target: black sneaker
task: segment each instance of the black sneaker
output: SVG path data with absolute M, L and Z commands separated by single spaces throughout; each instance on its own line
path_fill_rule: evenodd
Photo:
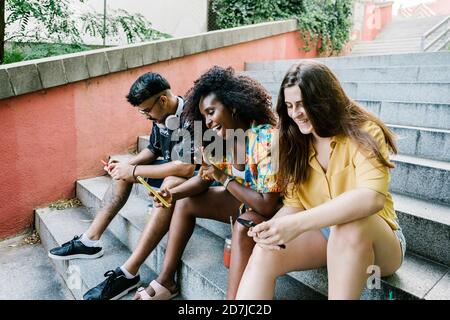
M 86 246 L 79 240 L 80 238 L 79 236 L 75 236 L 72 240 L 63 244 L 62 246 L 54 248 L 49 251 L 48 256 L 53 259 L 60 260 L 83 259 L 93 259 L 101 257 L 104 253 L 101 247 L 90 247 Z
M 127 279 L 126 277 L 119 267 L 114 270 L 109 270 L 103 275 L 108 278 L 106 279 L 95 287 L 86 292 L 83 296 L 83 300 L 117 300 L 139 286 L 140 284 L 140 276 L 138 275 L 131 279 Z

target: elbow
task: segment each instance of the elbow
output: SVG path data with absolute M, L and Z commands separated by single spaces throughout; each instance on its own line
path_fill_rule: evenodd
M 386 196 L 382 194 L 375 191 L 372 191 L 373 194 L 371 204 L 372 209 L 372 213 L 376 213 L 380 211 L 384 208 L 386 200 Z

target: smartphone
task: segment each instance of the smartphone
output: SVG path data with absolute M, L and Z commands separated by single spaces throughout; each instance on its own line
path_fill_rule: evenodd
M 237 221 L 246 227 L 249 228 L 256 226 L 255 222 L 251 220 L 247 220 L 242 218 L 240 218 L 238 216 Z
M 108 162 L 105 161 L 101 159 L 100 161 L 102 162 L 103 166 L 107 168 L 108 172 L 110 172 L 109 165 L 108 167 Z
M 248 228 L 256 226 L 255 222 L 252 220 L 248 220 L 237 217 L 237 221 L 243 225 Z M 281 247 L 280 248 L 284 249 L 287 247 L 283 244 L 277 246 Z
M 141 176 L 136 176 L 137 180 L 142 184 L 158 199 L 165 207 L 169 208 L 170 206 L 170 204 L 163 198 L 159 195 L 157 191 L 152 188 Z

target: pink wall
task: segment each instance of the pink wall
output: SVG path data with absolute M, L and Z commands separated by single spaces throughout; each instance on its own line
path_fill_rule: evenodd
M 371 3 L 367 3 L 365 6 L 364 20 L 364 25 L 361 37 L 361 40 L 366 41 L 372 41 L 379 33 L 384 27 L 392 21 L 392 4 L 384 5 L 378 5 Z
M 427 3 L 427 7 L 428 5 L 436 14 L 437 15 L 449 15 L 450 13 L 450 1 L 446 0 L 438 0 L 436 1 L 431 3 Z
M 316 56 L 316 52 L 312 51 L 306 54 L 300 50 L 303 46 L 296 31 L 285 34 L 201 53 L 126 71 L 95 78 L 51 89 L 24 95 L 0 101 L 0 118 L 4 125 L 0 138 L 0 163 L 2 167 L 2 176 L 0 180 L 0 239 L 10 236 L 29 228 L 32 224 L 34 208 L 62 198 L 70 198 L 75 196 L 75 180 L 102 175 L 100 160 L 110 154 L 123 153 L 135 145 L 138 135 L 148 134 L 151 125 L 138 112 L 126 102 L 125 97 L 131 84 L 142 74 L 149 71 L 159 72 L 169 80 L 175 93 L 183 95 L 197 77 L 214 64 L 225 66 L 232 65 L 238 72 L 243 70 L 245 61 L 281 59 L 290 59 Z

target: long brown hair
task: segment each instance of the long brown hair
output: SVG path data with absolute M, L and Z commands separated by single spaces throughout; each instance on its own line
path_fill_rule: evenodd
M 286 187 L 288 183 L 292 182 L 297 185 L 306 180 L 308 172 L 309 146 L 312 138 L 312 134 L 303 135 L 293 120 L 288 115 L 285 100 L 284 89 L 293 86 L 298 86 L 301 92 L 303 105 L 310 121 L 317 135 L 321 137 L 330 137 L 342 134 L 353 140 L 368 154 L 376 157 L 384 165 L 390 168 L 395 167 L 389 160 L 384 158 L 375 140 L 366 132 L 360 128 L 368 121 L 374 121 L 382 130 L 390 152 L 397 153 L 394 135 L 380 119 L 365 110 L 346 95 L 337 78 L 327 66 L 318 62 L 306 60 L 291 67 L 286 74 L 280 87 L 276 109 L 279 117 L 280 141 L 280 168 L 279 173 L 280 185 Z

